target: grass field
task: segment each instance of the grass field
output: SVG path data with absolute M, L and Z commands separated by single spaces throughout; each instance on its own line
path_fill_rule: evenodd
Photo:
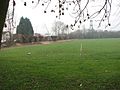
M 54 43 L 46 45 L 40 45 L 26 46 L 10 48 L 1 50 L 0 53 L 0 90 L 120 90 L 120 39 L 93 39 L 89 40 L 74 40 L 66 42 L 58 43 Z M 81 46 L 82 43 L 82 50 L 80 50 Z M 32 54 L 26 54 L 30 52 Z

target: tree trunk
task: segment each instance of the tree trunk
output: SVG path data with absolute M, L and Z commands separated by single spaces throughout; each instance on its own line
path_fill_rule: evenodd
M 2 35 L 4 24 L 6 17 L 7 12 L 9 4 L 9 0 L 0 0 L 0 49 L 1 47 L 2 42 L 1 44 L 2 36 Z

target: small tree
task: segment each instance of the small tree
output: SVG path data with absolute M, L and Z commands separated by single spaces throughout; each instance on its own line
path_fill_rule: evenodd
M 19 24 L 17 27 L 17 28 L 16 32 L 19 38 L 19 41 L 22 42 L 31 42 L 33 34 L 34 34 L 33 28 L 31 23 L 29 19 L 27 18 L 25 18 L 21 17 Z

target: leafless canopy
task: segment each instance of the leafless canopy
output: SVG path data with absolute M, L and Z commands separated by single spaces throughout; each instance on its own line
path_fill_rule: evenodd
M 101 0 L 105 2 L 104 3 L 99 10 L 96 11 L 91 14 L 87 12 L 90 12 L 88 8 L 88 7 L 91 1 L 92 2 L 97 2 L 94 0 L 59 0 L 57 1 L 58 3 L 54 6 L 57 7 L 58 7 L 59 13 L 58 11 L 59 15 L 55 17 L 58 18 L 59 18 L 64 15 L 66 9 L 67 10 L 71 9 L 72 6 L 73 13 L 72 11 L 71 13 L 73 17 L 74 17 L 75 21 L 72 25 L 71 23 L 71 26 L 75 26 L 77 23 L 81 24 L 81 23 L 86 21 L 86 20 L 94 18 L 98 16 L 101 12 L 104 13 L 99 22 L 99 27 L 103 21 L 107 20 L 108 24 L 107 26 L 111 26 L 110 22 L 109 21 L 110 16 L 111 12 L 111 10 L 112 0 Z M 46 5 L 44 13 L 48 12 L 47 11 L 47 7 L 48 9 L 50 4 L 53 0 L 38 0 L 39 5 L 41 2 L 44 7 Z M 55 10 L 51 10 L 51 12 L 55 12 Z M 83 5 L 82 5 L 83 3 L 82 2 L 86 3 Z
M 103 14 L 102 15 L 102 16 L 99 21 L 99 27 L 100 27 L 102 22 L 106 20 L 108 24 L 107 24 L 106 28 L 107 26 L 111 26 L 110 22 L 109 22 L 111 11 L 112 0 L 101 0 L 105 2 L 104 3 L 99 10 L 96 11 L 92 13 L 88 13 L 91 11 L 89 11 L 89 7 L 88 7 L 91 2 L 95 2 L 98 0 L 55 0 L 58 2 L 54 4 L 54 6 L 52 6 L 53 8 L 51 11 L 51 13 L 59 12 L 58 13 L 56 16 L 56 18 L 59 18 L 59 20 L 61 16 L 65 16 L 63 15 L 68 11 L 72 11 L 68 13 L 74 18 L 74 23 L 71 24 L 71 27 L 73 27 L 84 22 L 88 20 L 88 19 L 92 19 L 96 17 L 102 13 L 105 13 Z M 40 4 L 45 7 L 44 12 L 45 13 L 47 13 L 47 10 L 51 4 L 53 5 L 52 2 L 56 2 L 53 0 L 38 0 L 37 3 L 37 5 L 36 6 Z M 13 0 L 13 7 L 15 6 L 16 2 L 15 4 L 15 0 Z M 24 6 L 27 6 L 27 2 L 24 2 Z M 35 3 L 35 0 L 34 0 L 30 3 Z M 14 15 L 14 8 L 13 9 L 13 17 Z M 83 3 L 84 1 L 84 5 L 82 5 Z

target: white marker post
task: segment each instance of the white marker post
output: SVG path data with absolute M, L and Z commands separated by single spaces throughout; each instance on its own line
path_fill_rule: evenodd
M 81 42 L 80 53 L 80 57 L 82 54 L 82 44 Z

